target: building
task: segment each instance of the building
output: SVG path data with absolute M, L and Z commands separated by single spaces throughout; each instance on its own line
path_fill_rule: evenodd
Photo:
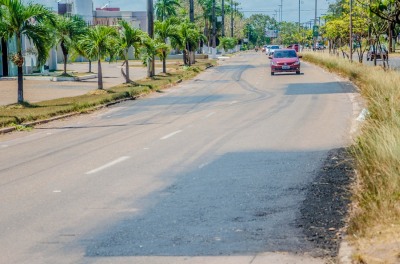
M 49 8 L 55 12 L 61 15 L 71 16 L 76 15 L 81 17 L 89 25 L 105 25 L 110 26 L 117 25 L 120 20 L 124 20 L 130 23 L 132 27 L 139 28 L 144 31 L 147 31 L 147 13 L 144 11 L 137 12 L 129 11 L 122 11 L 117 7 L 109 7 L 108 4 L 95 10 L 94 9 L 93 0 L 22 0 L 26 3 L 32 2 L 35 3 L 39 3 Z M 8 59 L 9 54 L 15 53 L 16 49 L 15 40 L 11 40 L 7 41 L 0 39 L 0 50 L 1 54 L 0 59 L 0 77 L 17 75 L 17 67 L 12 63 Z M 32 50 L 33 46 L 27 38 L 23 38 L 22 43 L 25 61 L 23 68 L 24 74 L 31 74 L 34 70 L 38 70 L 36 57 L 33 53 L 29 54 L 28 50 Z M 57 63 L 63 63 L 63 57 L 60 48 L 51 50 L 47 64 L 40 70 L 57 70 Z M 83 57 L 78 60 L 83 60 Z M 132 55 L 130 51 L 130 58 Z
M 135 12 L 131 11 L 120 11 L 120 8 L 106 7 L 101 8 L 97 8 L 94 12 L 94 20 L 93 25 L 100 25 L 113 26 L 118 24 L 120 20 L 124 20 L 128 22 L 132 27 L 139 28 L 144 31 L 147 31 L 147 13 L 144 11 Z

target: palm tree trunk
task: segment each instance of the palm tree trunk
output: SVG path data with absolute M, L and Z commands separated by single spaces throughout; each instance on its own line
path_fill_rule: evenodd
M 24 99 L 23 92 L 23 67 L 22 69 L 23 64 L 22 47 L 21 39 L 21 35 L 20 34 L 16 34 L 18 60 L 17 64 L 18 70 L 18 103 L 23 103 Z
M 128 83 L 132 80 L 130 80 L 129 71 L 129 63 L 127 58 L 125 61 L 125 67 L 126 79 L 126 83 Z
M 162 59 L 163 67 L 163 73 L 166 74 L 166 51 L 163 51 L 163 61 Z
M 98 89 L 103 89 L 102 71 L 101 65 L 101 61 L 102 60 L 98 59 Z
M 23 103 L 24 99 L 23 92 L 23 70 L 22 66 L 18 66 L 18 103 Z
M 62 74 L 66 75 L 67 73 L 67 55 L 66 54 L 62 54 L 64 55 L 64 73 Z
M 92 71 L 92 62 L 89 58 L 89 73 L 93 72 Z

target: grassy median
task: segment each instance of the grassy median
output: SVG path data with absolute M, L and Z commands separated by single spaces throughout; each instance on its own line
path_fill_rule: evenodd
M 355 241 L 358 252 L 354 258 L 357 263 L 400 263 L 400 257 L 400 75 L 399 71 L 386 70 L 379 66 L 368 66 L 355 62 L 351 63 L 347 60 L 326 54 L 316 53 L 305 53 L 302 58 L 348 78 L 357 85 L 362 96 L 365 100 L 369 114 L 361 129 L 360 133 L 350 150 L 356 159 L 357 179 L 354 185 L 353 205 L 349 223 L 348 233 Z
M 20 128 L 22 124 L 29 122 L 47 119 L 53 117 L 71 113 L 92 111 L 95 108 L 108 103 L 114 102 L 121 99 L 129 98 L 133 98 L 169 87 L 183 80 L 187 80 L 192 78 L 205 69 L 215 64 L 215 61 L 209 60 L 199 60 L 196 64 L 190 67 L 183 66 L 175 63 L 167 69 L 168 74 L 160 74 L 153 77 L 140 80 L 127 84 L 122 84 L 106 90 L 94 90 L 84 95 L 45 101 L 32 104 L 28 102 L 0 107 L 0 128 L 14 126 Z

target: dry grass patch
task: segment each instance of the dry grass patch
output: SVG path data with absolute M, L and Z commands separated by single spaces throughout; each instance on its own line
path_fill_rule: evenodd
M 400 227 L 400 98 L 400 73 L 392 70 L 386 70 L 381 67 L 368 66 L 324 54 L 304 53 L 303 58 L 348 78 L 357 84 L 363 97 L 367 104 L 369 115 L 351 149 L 356 161 L 357 175 L 353 197 L 353 208 L 349 224 L 348 232 L 354 240 L 359 251 L 356 256 L 356 263 L 400 263 Z

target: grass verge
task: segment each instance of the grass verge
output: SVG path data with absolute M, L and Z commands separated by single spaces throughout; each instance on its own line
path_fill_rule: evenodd
M 400 73 L 392 70 L 385 70 L 381 67 L 369 66 L 324 54 L 304 53 L 302 58 L 348 78 L 358 86 L 361 94 L 367 103 L 369 115 L 362 127 L 359 135 L 350 149 L 356 160 L 357 178 L 354 189 L 353 200 L 353 209 L 350 216 L 348 232 L 354 239 L 358 252 L 353 259 L 358 263 L 400 263 L 400 88 Z
M 183 67 L 178 65 L 168 69 L 169 73 L 157 75 L 152 78 L 148 78 L 140 80 L 127 84 L 122 84 L 106 90 L 94 90 L 84 95 L 57 99 L 45 101 L 33 104 L 26 102 L 22 104 L 17 104 L 0 107 L 0 128 L 9 127 L 21 127 L 23 123 L 47 119 L 53 117 L 71 113 L 78 113 L 90 111 L 99 106 L 127 98 L 133 98 L 170 87 L 181 81 L 190 79 L 197 75 L 198 73 L 215 64 L 215 62 L 210 60 L 199 60 L 196 64 L 191 67 Z

